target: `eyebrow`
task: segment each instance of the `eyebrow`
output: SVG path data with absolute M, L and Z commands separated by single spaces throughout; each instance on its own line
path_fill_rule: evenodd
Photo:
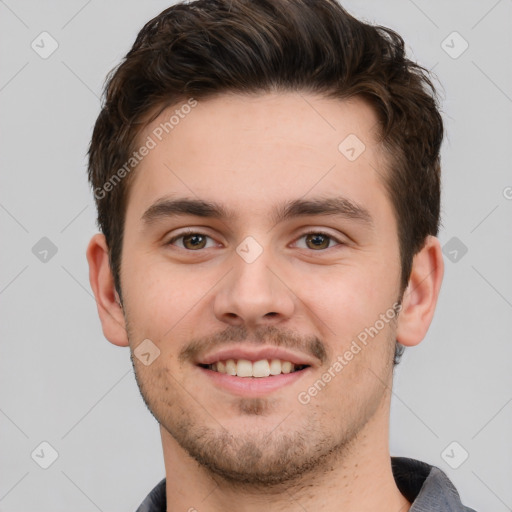
M 374 223 L 369 211 L 361 205 L 345 197 L 337 196 L 325 198 L 297 199 L 276 206 L 270 215 L 274 225 L 296 217 L 330 215 L 358 221 L 371 227 Z M 181 198 L 172 199 L 168 198 L 161 198 L 148 208 L 140 219 L 147 225 L 169 217 L 190 215 L 205 218 L 210 218 L 222 220 L 234 219 L 238 217 L 237 212 L 217 203 L 201 199 Z

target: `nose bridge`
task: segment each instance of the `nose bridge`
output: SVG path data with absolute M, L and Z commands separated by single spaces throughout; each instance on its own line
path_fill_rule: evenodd
M 277 262 L 272 256 L 272 252 L 269 248 L 265 248 L 252 237 L 247 237 L 236 249 L 232 256 L 233 269 L 227 276 L 216 297 L 215 304 L 215 315 L 224 322 L 255 324 L 268 322 L 271 318 L 275 322 L 288 318 L 293 314 L 294 306 L 293 294 L 276 275 Z

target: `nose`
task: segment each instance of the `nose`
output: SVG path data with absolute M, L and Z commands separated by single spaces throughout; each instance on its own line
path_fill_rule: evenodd
M 214 312 L 217 319 L 231 325 L 252 328 L 264 325 L 274 325 L 284 322 L 293 316 L 297 299 L 286 278 L 279 269 L 275 262 L 271 261 L 264 251 L 256 260 L 249 263 L 237 254 L 233 254 L 233 268 L 221 282 L 214 303 Z

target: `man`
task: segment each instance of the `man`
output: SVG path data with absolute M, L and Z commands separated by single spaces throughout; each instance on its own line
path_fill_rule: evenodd
M 144 26 L 133 47 L 107 83 L 105 103 L 96 123 L 90 147 L 89 177 L 94 190 L 101 233 L 93 237 L 87 250 L 91 283 L 106 338 L 115 345 L 130 347 L 137 383 L 148 408 L 160 424 L 166 476 L 137 510 L 141 511 L 289 511 L 293 510 L 354 511 L 468 511 L 443 471 L 413 459 L 390 458 L 388 436 L 393 369 L 405 347 L 420 344 L 431 324 L 443 276 L 443 260 L 437 235 L 440 205 L 440 148 L 444 129 L 427 71 L 405 58 L 403 41 L 395 32 L 358 22 L 332 0 L 201 0 L 172 6 Z

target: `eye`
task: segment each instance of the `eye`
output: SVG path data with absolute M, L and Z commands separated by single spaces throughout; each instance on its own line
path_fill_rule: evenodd
M 322 250 L 327 249 L 332 247 L 331 242 L 333 242 L 339 245 L 344 243 L 342 242 L 331 235 L 327 233 L 314 231 L 303 234 L 296 243 L 297 245 L 303 238 L 306 245 L 298 248 L 303 248 L 315 250 Z
M 170 239 L 167 243 L 169 245 L 176 245 L 180 248 L 193 251 L 206 248 L 213 247 L 216 245 L 212 238 L 202 233 L 191 232 L 187 232 L 176 236 Z M 208 240 L 210 240 L 210 245 L 208 245 Z M 178 243 L 174 242 L 181 241 Z

